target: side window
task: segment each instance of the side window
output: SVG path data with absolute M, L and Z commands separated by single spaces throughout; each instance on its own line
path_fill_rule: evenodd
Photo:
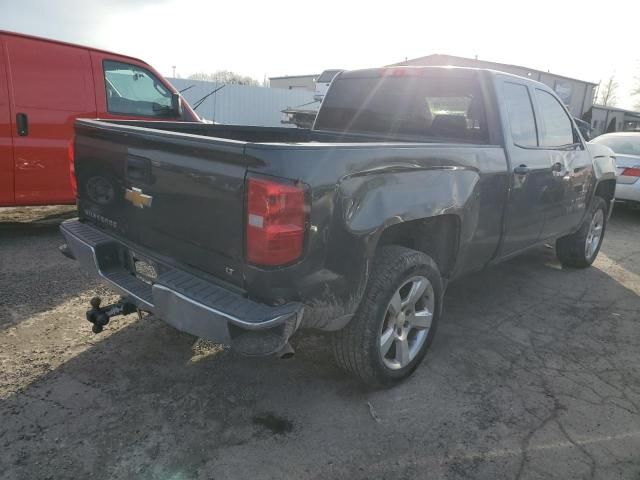
M 130 115 L 158 117 L 173 117 L 174 113 L 171 106 L 171 92 L 159 81 L 157 77 L 147 70 L 137 66 L 120 62 L 104 60 L 103 64 L 107 102 L 107 108 L 110 113 Z
M 504 99 L 507 110 L 512 135 L 514 143 L 523 146 L 538 146 L 535 118 L 531 101 L 528 89 L 525 85 L 512 83 L 504 83 Z
M 574 143 L 574 134 L 570 118 L 569 117 L 557 99 L 549 93 L 542 90 L 536 89 L 536 97 L 543 125 L 543 131 L 541 137 L 540 145 L 547 147 L 559 147 L 572 144 Z

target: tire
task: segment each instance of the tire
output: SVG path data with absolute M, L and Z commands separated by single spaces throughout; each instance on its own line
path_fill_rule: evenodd
M 434 337 L 441 310 L 443 291 L 443 282 L 436 263 L 426 254 L 400 246 L 388 246 L 381 248 L 375 259 L 371 275 L 363 297 L 355 315 L 346 327 L 332 334 L 332 346 L 337 363 L 344 370 L 374 388 L 390 387 L 411 375 L 423 359 Z
M 603 198 L 595 196 L 593 200 L 590 210 L 579 230 L 573 234 L 557 239 L 556 244 L 556 254 L 558 258 L 563 265 L 577 268 L 585 268 L 590 266 L 595 260 L 601 247 L 604 238 L 607 222 L 607 203 Z M 597 234 L 597 238 L 594 238 L 594 234 Z

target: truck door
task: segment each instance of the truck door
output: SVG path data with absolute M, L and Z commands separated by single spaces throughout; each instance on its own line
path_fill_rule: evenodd
M 11 119 L 14 138 L 15 204 L 51 204 L 76 202 L 70 186 L 68 147 L 72 137 L 75 117 L 95 117 L 95 105 L 92 98 L 91 69 L 89 54 L 86 49 L 45 41 L 17 36 L 7 35 L 5 41 L 12 113 Z
M 4 36 L 0 35 L 0 206 L 13 204 L 14 200 L 14 168 L 12 132 L 10 119 L 11 117 L 9 104 L 8 87 L 5 64 Z
M 593 174 L 593 166 L 591 158 L 569 116 L 560 102 L 555 96 L 544 90 L 536 88 L 535 93 L 536 112 L 540 127 L 540 145 L 547 153 L 552 172 L 552 184 L 545 197 L 545 222 L 541 236 L 546 239 L 553 239 L 568 233 L 580 224 L 586 208 L 587 197 Z
M 526 84 L 508 79 L 497 84 L 502 91 L 502 119 L 505 136 L 505 145 L 511 166 L 511 182 L 507 208 L 501 256 L 512 254 L 535 244 L 540 238 L 545 220 L 546 201 L 549 190 L 553 184 L 550 159 L 547 151 L 540 148 L 538 131 L 532 99 L 532 89 Z

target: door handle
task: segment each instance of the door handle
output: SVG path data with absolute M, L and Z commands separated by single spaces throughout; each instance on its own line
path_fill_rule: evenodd
M 551 167 L 551 171 L 554 172 L 561 172 L 563 169 L 563 164 L 559 162 L 555 162 Z
M 149 184 L 151 177 L 151 161 L 147 158 L 128 155 L 126 163 L 126 178 L 133 181 L 138 181 Z
M 28 134 L 28 119 L 26 114 L 22 113 L 17 113 L 16 116 L 16 121 L 17 135 L 20 136 L 27 136 Z
M 529 173 L 530 171 L 529 167 L 523 164 L 519 166 L 514 168 L 514 173 L 520 175 L 525 175 Z

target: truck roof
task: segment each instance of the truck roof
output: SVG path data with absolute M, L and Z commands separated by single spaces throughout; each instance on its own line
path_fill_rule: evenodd
M 403 73 L 414 73 L 432 71 L 441 71 L 445 70 L 463 72 L 467 75 L 472 75 L 478 72 L 486 72 L 492 75 L 502 75 L 514 78 L 514 79 L 523 80 L 549 88 L 546 84 L 530 78 L 492 69 L 484 68 L 456 66 L 390 66 L 384 67 L 345 71 L 339 75 L 343 78 L 360 78 L 380 76 L 386 73 L 392 75 L 395 71 L 400 77 Z
M 148 65 L 146 61 L 136 57 L 89 46 L 72 43 L 38 36 L 15 32 L 0 29 L 0 35 L 8 35 L 15 36 L 37 40 L 52 43 L 58 44 L 100 52 L 120 57 L 128 58 L 142 63 Z

